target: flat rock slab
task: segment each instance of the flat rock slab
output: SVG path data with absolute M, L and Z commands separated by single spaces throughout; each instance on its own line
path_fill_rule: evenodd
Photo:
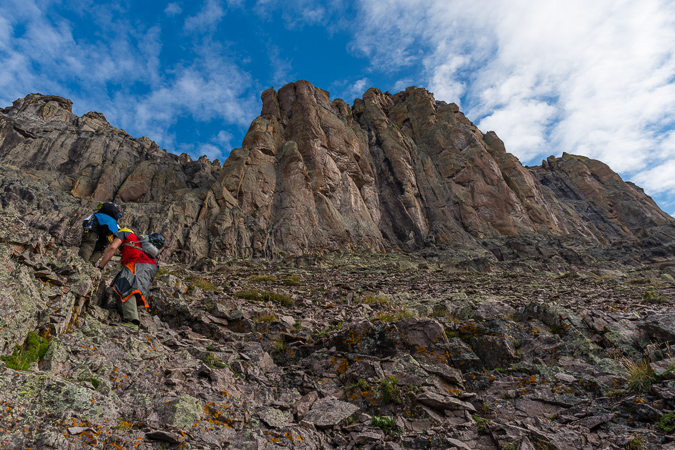
M 337 425 L 359 410 L 358 407 L 349 403 L 340 401 L 333 397 L 326 397 L 316 401 L 312 406 L 311 410 L 304 416 L 303 420 L 312 423 L 318 428 L 328 428 Z
M 284 427 L 293 422 L 293 418 L 292 414 L 288 411 L 282 411 L 278 409 L 274 408 L 267 408 L 259 413 L 260 419 L 267 425 L 271 427 L 276 428 Z
M 377 443 L 383 440 L 385 436 L 381 430 L 373 430 L 371 431 L 366 431 L 358 433 L 351 433 L 350 437 L 353 442 L 358 445 L 368 444 L 372 444 Z
M 94 432 L 97 431 L 90 427 L 71 427 L 67 430 L 69 434 L 74 435 L 78 435 L 86 431 L 90 432 Z
M 468 450 L 472 450 L 473 448 L 463 442 L 453 438 L 448 438 L 447 440 L 449 444 L 450 444 L 459 449 Z
M 459 386 L 463 386 L 464 379 L 461 371 L 455 368 L 451 367 L 446 364 L 429 364 L 423 361 L 418 360 L 422 368 L 426 371 L 431 374 L 436 375 L 449 382 L 455 384 Z
M 571 375 L 560 372 L 555 375 L 555 378 L 563 382 L 568 383 L 572 383 L 576 381 L 577 381 L 575 377 Z
M 154 440 L 166 442 L 174 444 L 177 444 L 181 442 L 182 438 L 179 434 L 170 432 L 162 431 L 154 431 L 145 434 L 145 438 L 150 440 Z
M 572 423 L 575 425 L 581 425 L 589 429 L 591 429 L 597 426 L 610 421 L 615 417 L 615 413 L 608 413 L 604 414 L 591 416 L 586 417 Z
M 675 324 L 674 315 L 671 313 L 655 313 L 648 316 L 642 321 L 638 322 L 637 327 L 647 333 L 647 335 L 654 339 L 671 343 L 675 342 Z
M 556 406 L 538 401 L 525 398 L 515 400 L 515 408 L 531 417 L 547 417 L 557 413 L 562 408 Z
M 445 396 L 430 392 L 420 394 L 416 397 L 418 402 L 422 404 L 438 410 L 466 410 L 474 412 L 476 411 L 475 407 L 470 403 L 458 399 L 453 397 Z

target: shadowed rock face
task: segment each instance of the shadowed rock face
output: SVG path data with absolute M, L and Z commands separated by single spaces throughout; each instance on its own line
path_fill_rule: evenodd
M 101 113 L 88 113 L 79 118 L 71 112 L 71 101 L 58 97 L 33 94 L 0 111 L 0 158 L 4 166 L 0 196 L 4 207 L 13 203 L 31 224 L 50 231 L 57 238 L 74 245 L 79 239 L 79 221 L 95 201 L 113 200 L 125 205 L 125 224 L 147 231 L 161 230 L 169 239 L 169 249 L 164 256 L 191 262 L 203 257 L 296 255 L 348 250 L 413 251 L 427 247 L 479 250 L 495 261 L 528 257 L 580 263 L 589 261 L 584 249 L 599 248 L 633 254 L 636 259 L 660 260 L 675 255 L 675 222 L 636 186 L 625 182 L 605 164 L 579 156 L 550 157 L 539 167 L 524 168 L 493 132 L 483 134 L 452 104 L 436 101 L 428 91 L 412 87 L 394 95 L 370 88 L 352 107 L 303 80 L 262 94 L 262 113 L 251 125 L 241 147 L 233 150 L 224 164 L 169 154 L 147 138 L 135 139 L 109 125 Z M 40 181 L 52 205 L 34 194 Z M 25 171 L 38 178 L 28 188 Z

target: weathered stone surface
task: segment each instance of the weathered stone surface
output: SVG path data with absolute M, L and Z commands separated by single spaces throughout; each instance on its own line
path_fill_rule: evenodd
M 163 431 L 154 431 L 145 434 L 145 439 L 156 440 L 166 442 L 173 444 L 179 444 L 183 438 L 179 434 L 171 432 Z
M 468 345 L 458 338 L 450 338 L 448 345 L 448 351 L 449 355 L 448 359 L 453 367 L 458 369 L 464 372 L 481 368 L 482 364 L 481 360 Z
M 492 369 L 496 367 L 508 366 L 513 362 L 519 359 L 515 347 L 515 339 L 510 336 L 481 336 L 470 339 L 470 345 L 485 367 Z
M 349 438 L 357 445 L 371 444 L 381 442 L 384 438 L 384 433 L 380 430 L 371 430 L 358 433 L 352 433 Z
M 672 319 L 672 315 L 668 313 L 655 313 L 646 317 L 636 325 L 644 331 L 649 338 L 671 343 L 675 343 L 675 323 Z
M 267 408 L 260 412 L 260 419 L 267 425 L 274 428 L 279 428 L 287 426 L 294 421 L 291 413 L 287 411 L 282 411 L 278 409 L 274 408 Z
M 425 392 L 416 397 L 417 401 L 423 404 L 439 410 L 466 410 L 475 412 L 475 408 L 472 404 L 465 402 L 453 397 L 445 396 L 433 393 L 434 392 Z
M 316 401 L 308 413 L 304 415 L 303 420 L 312 423 L 318 428 L 325 428 L 332 427 L 339 424 L 360 409 L 356 406 L 339 400 L 333 397 L 326 397 Z
M 294 410 L 298 420 L 302 420 L 307 413 L 311 408 L 316 400 L 318 400 L 318 394 L 315 390 L 298 399 L 294 406 Z
M 675 358 L 669 358 L 664 360 L 652 363 L 650 365 L 656 376 L 662 379 L 675 379 Z
M 611 413 L 604 414 L 594 415 L 584 418 L 572 423 L 572 424 L 579 425 L 583 426 L 589 429 L 592 429 L 602 424 L 610 421 L 615 418 L 615 414 Z
M 202 408 L 202 403 L 197 399 L 188 395 L 184 395 L 179 398 L 167 402 L 164 406 L 160 408 L 160 415 L 166 424 L 182 428 L 187 428 L 198 422 L 201 418 L 203 414 Z

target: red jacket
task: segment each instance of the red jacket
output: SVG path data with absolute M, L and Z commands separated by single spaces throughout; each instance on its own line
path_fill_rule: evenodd
M 135 235 L 133 231 L 127 228 L 121 228 L 114 236 L 124 241 L 120 249 L 122 266 L 126 266 L 131 263 L 147 263 L 157 265 L 157 261 L 146 254 L 146 253 L 141 250 L 141 244 L 138 242 L 139 238 Z

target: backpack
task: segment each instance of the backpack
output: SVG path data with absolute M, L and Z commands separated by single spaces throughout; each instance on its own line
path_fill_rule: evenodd
M 96 232 L 98 227 L 95 225 L 97 225 L 94 220 L 94 214 L 91 214 L 91 215 L 84 219 L 82 223 L 83 230 L 88 231 L 92 231 Z
M 153 233 L 149 235 L 138 235 L 139 240 L 123 244 L 128 245 L 138 249 L 138 247 L 132 244 L 141 243 L 141 249 L 145 254 L 154 259 L 160 254 L 165 242 L 164 238 L 161 234 L 157 233 Z

